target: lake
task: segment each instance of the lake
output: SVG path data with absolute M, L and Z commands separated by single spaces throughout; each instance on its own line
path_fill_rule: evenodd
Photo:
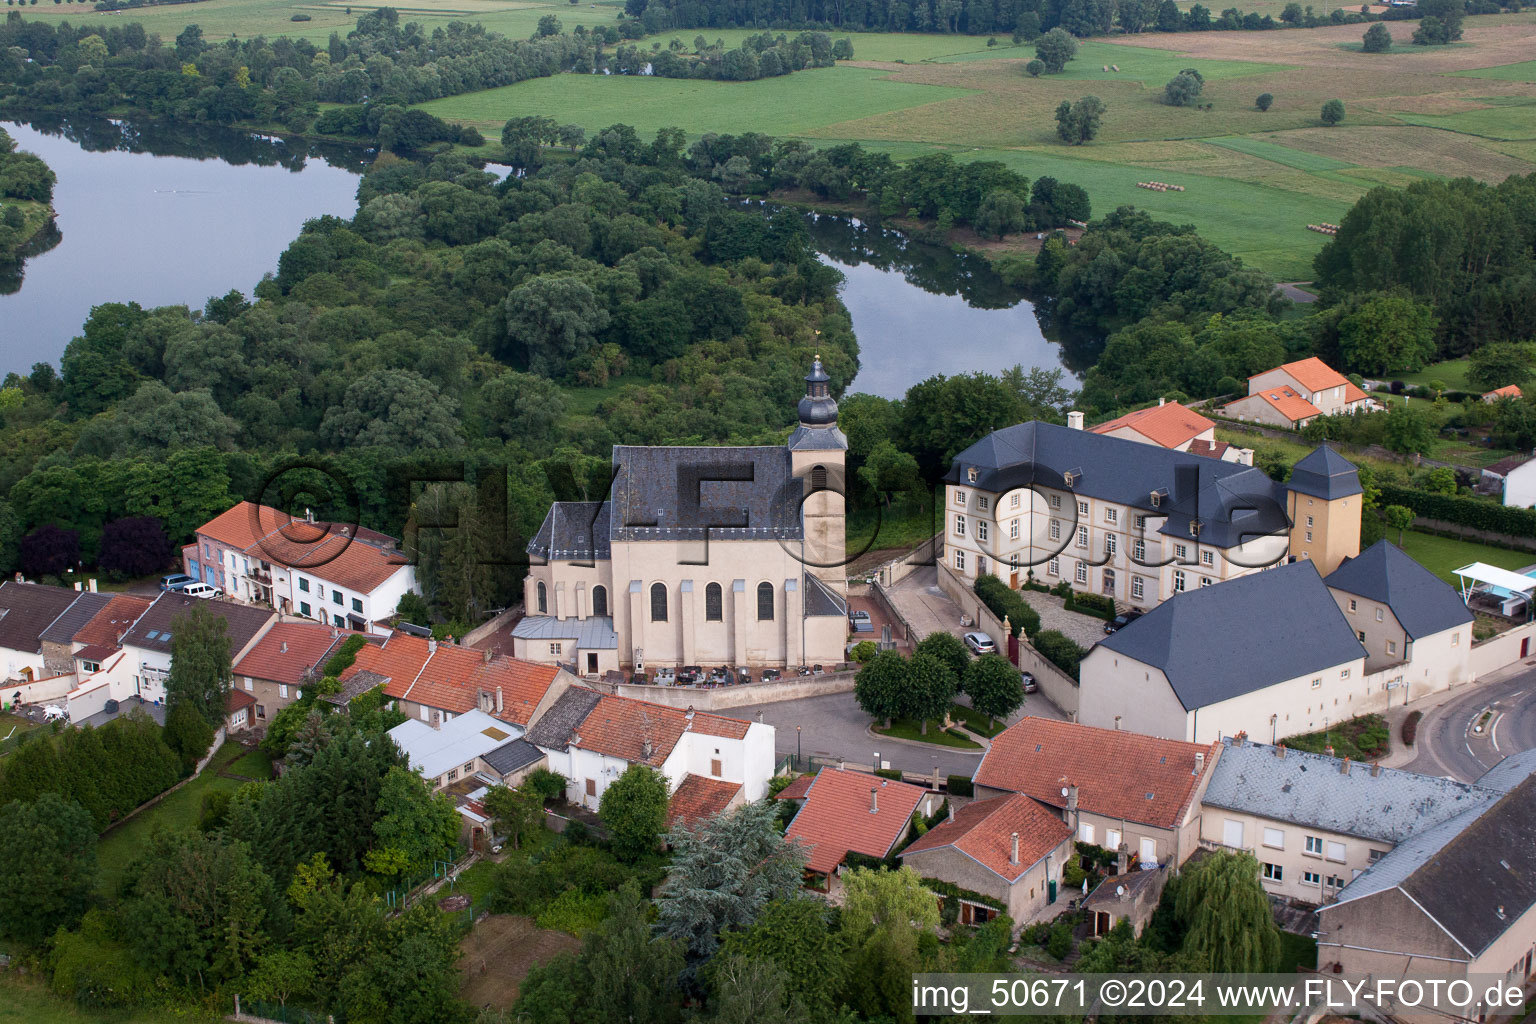
M 356 211 L 355 189 L 369 155 L 360 149 L 315 145 L 234 131 L 103 121 L 83 123 L 34 120 L 27 124 L 0 122 L 21 148 L 41 155 L 58 176 L 54 201 L 61 240 L 48 251 L 26 260 L 20 290 L 0 297 L 0 372 L 26 373 L 38 360 L 56 363 L 95 304 L 133 301 L 147 307 L 182 303 L 199 309 L 208 298 L 236 289 L 248 294 L 310 218 L 328 214 L 350 218 Z M 1064 367 L 1062 347 L 1046 338 L 1030 302 L 1003 283 L 984 258 L 931 245 L 856 219 L 807 213 L 804 218 L 822 258 L 846 275 L 842 294 L 859 341 L 861 369 L 849 389 L 898 399 L 911 384 L 938 373 L 999 372 L 1012 366 Z

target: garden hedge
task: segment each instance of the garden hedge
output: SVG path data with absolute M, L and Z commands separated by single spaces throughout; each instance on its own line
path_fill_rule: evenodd
M 1401 726 L 1401 737 L 1404 745 L 1410 747 L 1414 745 L 1419 724 L 1423 716 L 1422 711 L 1415 710 L 1408 715 Z
M 957 796 L 970 797 L 974 795 L 974 789 L 972 780 L 969 776 L 959 775 L 948 775 L 947 780 L 948 792 L 952 795 Z
M 980 574 L 972 587 L 978 597 L 1000 621 L 1007 617 L 1013 636 L 1019 636 L 1022 631 L 1025 636 L 1032 637 L 1040 630 L 1040 619 L 1038 614 L 1019 594 L 993 574 Z
M 1536 537 L 1536 510 L 1504 506 L 1490 500 L 1458 495 L 1435 494 L 1417 489 L 1382 483 L 1378 506 L 1401 505 L 1412 509 L 1417 516 L 1448 522 L 1476 529 L 1522 537 Z

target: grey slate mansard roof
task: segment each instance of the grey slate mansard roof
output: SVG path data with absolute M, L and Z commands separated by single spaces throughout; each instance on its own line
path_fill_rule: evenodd
M 1510 755 L 1502 760 L 1477 780 L 1477 785 L 1500 792 L 1507 792 L 1536 772 L 1536 748 Z
M 1332 832 L 1397 844 L 1412 834 L 1473 809 L 1483 808 L 1498 798 L 1497 790 L 1397 769 L 1381 769 L 1374 776 L 1370 764 L 1354 763 L 1344 775 L 1342 759 L 1288 749 L 1281 758 L 1276 747 L 1226 738 L 1203 800 L 1203 804 Z
M 565 639 L 577 640 L 578 647 L 585 649 L 617 649 L 617 640 L 612 618 L 608 616 L 590 616 L 584 619 L 570 618 L 562 619 L 545 615 L 524 616 L 513 628 L 512 634 L 515 638 L 535 640 Z
M 1328 500 L 1364 493 L 1355 467 L 1325 443 L 1295 464 L 1288 485 L 1289 489 L 1307 495 Z
M 80 598 L 81 594 L 71 589 L 24 582 L 8 581 L 0 585 L 0 648 L 35 653 L 41 650 L 41 634 Z
M 540 529 L 527 547 L 528 554 L 548 560 L 594 561 L 610 559 L 610 502 L 554 502 Z
M 505 775 L 531 764 L 545 756 L 537 747 L 520 737 L 480 756 L 489 766 L 500 774 Z
M 800 520 L 801 484 L 791 476 L 789 451 L 781 446 L 729 447 L 661 447 L 615 446 L 613 453 L 614 478 L 611 493 L 610 540 L 799 539 L 802 531 Z
M 1199 544 L 1228 549 L 1259 537 L 1281 534 L 1289 528 L 1284 488 L 1258 469 L 1128 440 L 1031 420 L 993 432 L 957 455 L 944 480 L 998 493 L 1032 485 L 1068 491 L 1136 508 L 1166 520 L 1159 532 L 1191 541 L 1190 521 L 1200 519 Z M 1154 507 L 1151 497 L 1154 491 L 1167 495 Z M 1063 478 L 1068 471 L 1077 474 L 1070 488 Z M 968 478 L 971 467 L 978 469 L 977 480 Z
M 1473 957 L 1482 953 L 1536 903 L 1536 778 L 1527 778 L 1489 806 L 1464 813 L 1409 838 L 1344 888 L 1335 903 L 1320 908 L 1324 915 L 1346 904 L 1396 888 L 1418 903 L 1424 912 Z
M 546 749 L 563 749 L 567 747 L 571 736 L 584 721 L 601 699 L 600 693 L 573 685 L 536 721 L 531 724 L 523 737 L 527 742 Z
M 80 630 L 111 601 L 113 595 L 108 593 L 81 592 L 73 603 L 60 614 L 39 635 L 39 639 L 46 642 L 71 643 L 76 633 Z
M 1347 560 L 1326 577 L 1325 582 L 1329 587 L 1388 605 L 1410 638 L 1419 639 L 1472 621 L 1473 617 L 1454 589 L 1384 538 L 1355 557 Z
M 1176 595 L 1096 645 L 1162 670 L 1185 710 L 1192 710 L 1366 656 L 1364 650 L 1310 559 L 1251 574 Z

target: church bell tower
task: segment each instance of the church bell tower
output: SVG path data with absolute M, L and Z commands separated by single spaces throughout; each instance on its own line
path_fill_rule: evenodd
M 793 478 L 800 482 L 802 495 L 801 520 L 804 536 L 805 568 L 842 595 L 846 590 L 845 496 L 847 492 L 846 465 L 847 438 L 837 426 L 838 405 L 830 393 L 830 379 L 817 355 L 806 379 L 806 393 L 798 404 L 799 423 L 787 441 Z

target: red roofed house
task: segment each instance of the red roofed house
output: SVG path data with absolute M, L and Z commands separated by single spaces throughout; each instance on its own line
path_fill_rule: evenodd
M 633 764 L 647 764 L 664 774 L 674 799 L 673 812 L 685 818 L 764 798 L 775 771 L 775 730 L 766 724 L 678 709 L 624 697 L 603 695 L 580 687 L 570 687 L 531 725 L 526 738 L 547 754 L 550 768 L 569 779 L 567 798 L 595 811 L 607 787 Z M 707 782 L 729 783 L 741 789 L 722 800 L 726 790 Z
M 381 646 L 363 647 L 353 665 L 341 677 L 344 694 L 355 695 L 380 684 L 402 713 L 435 728 L 468 711 L 478 710 L 512 727 L 513 736 L 521 737 L 531 723 L 553 706 L 575 677 L 557 665 L 542 665 L 480 650 L 394 632 Z
M 226 706 L 227 710 L 226 725 L 229 733 L 237 732 L 253 727 L 254 721 L 252 717 L 256 702 L 252 694 L 240 689 L 231 689 L 227 695 Z
M 1025 795 L 1014 794 L 976 801 L 951 812 L 950 818 L 931 829 L 902 852 L 902 860 L 922 877 L 935 878 L 1001 901 L 1014 921 L 1022 923 L 1056 901 L 1064 864 L 1074 854 L 1073 833 L 1059 815 Z M 999 912 L 992 906 L 960 898 L 960 922 L 967 924 L 983 924 Z
M 1282 365 L 1249 378 L 1249 396 L 1225 405 L 1221 412 L 1232 418 L 1291 429 L 1300 429 L 1317 416 L 1375 410 L 1381 407 L 1358 387 L 1315 356 Z
M 1483 393 L 1481 397 L 1485 403 L 1495 403 L 1505 398 L 1518 399 L 1524 396 L 1518 385 L 1511 384 Z
M 251 697 L 248 726 L 261 726 L 301 696 L 303 687 L 318 682 L 325 662 L 346 635 L 331 627 L 309 622 L 286 621 L 275 623 L 233 667 L 233 689 L 242 691 Z
M 937 799 L 936 794 L 921 787 L 857 771 L 825 767 L 815 777 L 799 810 L 786 831 L 786 838 L 799 841 L 808 849 L 806 872 L 820 877 L 818 886 L 829 890 L 834 886 L 837 873 L 850 851 L 881 859 L 890 856 L 910 829 L 912 816 L 920 807 Z
M 384 634 L 388 629 L 377 624 L 393 615 L 401 597 L 416 588 L 415 571 L 392 537 L 360 527 L 295 518 L 280 510 L 246 501 L 238 504 L 198 528 L 196 542 L 183 548 L 184 572 L 220 589 L 238 601 L 269 606 L 280 612 L 299 615 L 334 627 Z
M 1145 864 L 1182 864 L 1199 846 L 1202 797 L 1223 744 L 1204 745 L 1027 716 L 994 738 L 973 777 L 977 798 L 1020 793 L 1057 812 L 1080 841 L 1115 851 L 1124 843 L 1132 860 Z
M 742 784 L 688 773 L 672 795 L 668 809 L 666 821 L 669 828 L 678 822 L 691 827 L 743 804 L 744 788 Z
M 1090 428 L 1090 432 L 1155 445 L 1172 450 L 1183 451 L 1245 465 L 1252 465 L 1252 452 L 1214 439 L 1215 422 L 1178 403 L 1167 403 L 1160 399 L 1157 405 L 1125 414 Z M 1083 421 L 1082 413 L 1068 413 L 1068 425 L 1080 429 Z

